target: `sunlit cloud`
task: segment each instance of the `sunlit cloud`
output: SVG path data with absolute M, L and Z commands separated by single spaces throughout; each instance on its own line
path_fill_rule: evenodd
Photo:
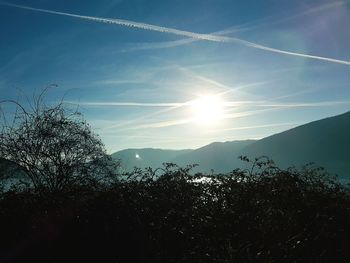
M 194 100 L 187 101 L 182 103 L 173 102 L 165 103 L 150 103 L 128 102 L 95 102 L 73 101 L 64 101 L 64 103 L 88 107 L 90 106 L 93 107 L 169 107 L 173 108 L 175 107 L 192 106 L 190 105 L 198 99 L 194 99 Z M 253 101 L 255 100 L 247 101 L 242 100 L 240 101 L 224 101 L 221 103 L 223 107 L 236 107 L 247 104 L 258 105 L 259 102 L 264 102 L 262 101 Z M 219 95 L 221 94 L 219 92 L 219 94 L 215 94 L 214 96 Z
M 161 107 L 166 108 L 162 110 L 133 120 L 115 123 L 111 122 L 106 126 L 101 128 L 102 131 L 113 130 L 117 129 L 118 131 L 150 129 L 159 129 L 196 123 L 195 117 L 184 118 L 172 120 L 152 121 L 151 117 L 177 109 L 181 107 L 190 107 L 195 100 L 192 100 L 181 103 L 176 102 L 164 103 L 148 103 L 126 102 L 70 102 L 68 103 L 78 104 L 87 107 L 152 107 L 156 108 Z M 269 101 L 223 101 L 222 106 L 226 109 L 221 118 L 223 120 L 233 119 L 246 117 L 273 111 L 291 108 L 329 107 L 341 105 L 350 105 L 350 101 L 333 101 L 313 102 L 295 103 L 289 102 L 285 103 L 281 103 Z M 222 130 L 222 131 L 272 127 L 293 125 L 299 123 L 282 123 L 280 124 L 269 124 L 256 126 L 238 127 Z M 242 106 L 248 106 L 252 109 L 237 112 Z M 257 109 L 253 110 L 253 108 L 258 108 L 262 107 L 265 109 Z
M 298 103 L 268 103 L 261 101 L 260 102 L 254 101 L 228 101 L 223 103 L 223 106 L 227 108 L 238 108 L 243 105 L 250 105 L 253 107 L 265 107 L 268 109 L 251 110 L 229 113 L 229 110 L 224 111 L 226 112 L 222 117 L 222 119 L 230 119 L 241 118 L 264 113 L 270 111 L 280 110 L 288 108 L 322 107 L 330 107 L 340 105 L 350 105 L 350 101 L 330 101 L 320 102 Z M 146 118 L 141 118 L 137 120 L 124 122 L 110 125 L 101 129 L 105 130 L 108 129 L 112 130 L 116 128 L 120 130 L 125 130 L 165 128 L 167 127 L 183 125 L 196 122 L 193 116 L 192 118 L 186 118 L 174 120 L 169 120 L 154 122 L 139 124 L 141 120 L 143 123 Z M 190 106 L 192 101 L 182 103 L 113 103 L 106 103 L 102 102 L 98 103 L 80 103 L 84 106 L 117 106 L 156 107 L 173 107 Z M 245 127 L 244 129 L 276 126 L 277 124 L 268 125 L 262 126 L 255 126 Z M 295 123 L 286 123 L 282 125 L 291 125 Z M 244 128 L 232 128 L 238 130 Z
M 174 126 L 178 126 L 187 124 L 191 124 L 196 123 L 196 118 L 194 117 L 189 117 L 191 118 L 186 118 L 173 120 L 169 120 L 152 122 L 153 121 L 143 124 L 138 124 L 134 122 L 126 125 L 120 126 L 110 126 L 105 128 L 105 129 L 109 129 L 118 128 L 119 131 L 127 130 L 131 130 L 150 129 L 165 128 Z M 256 115 L 262 113 L 269 111 L 274 111 L 280 109 L 276 107 L 276 108 L 245 111 L 228 114 L 223 115 L 222 119 L 232 119 L 239 118 Z
M 64 103 L 69 104 L 77 105 L 87 107 L 140 107 L 159 107 L 170 108 L 171 111 L 180 107 L 189 106 L 197 99 L 193 99 L 182 103 L 176 102 L 162 102 L 152 103 L 130 102 L 107 102 L 103 101 L 99 102 L 93 101 L 89 102 L 83 101 L 64 101 Z M 264 100 L 248 100 L 226 101 L 222 101 L 221 105 L 224 107 L 232 107 L 236 108 L 245 105 L 250 105 L 256 107 L 309 107 L 328 106 L 344 104 L 350 104 L 350 101 L 329 101 L 325 102 L 303 103 L 271 103 L 276 99 L 271 99 L 270 101 Z M 225 93 L 217 93 L 212 96 L 219 96 Z M 282 97 L 277 97 L 279 98 L 290 97 L 288 96 L 284 96 Z M 166 110 L 159 113 L 167 112 L 170 110 Z M 149 117 L 154 116 L 154 114 L 150 114 Z
M 269 52 L 299 57 L 330 62 L 339 64 L 350 65 L 350 61 L 338 59 L 315 55 L 301 53 L 284 50 L 270 47 L 259 44 L 241 39 L 232 37 L 222 36 L 210 34 L 205 34 L 182 30 L 166 27 L 143 23 L 127 20 L 107 18 L 81 15 L 75 14 L 44 9 L 35 8 L 26 6 L 13 4 L 2 2 L 1 5 L 3 5 L 34 11 L 48 13 L 57 15 L 66 16 L 87 20 L 93 21 L 101 23 L 112 24 L 134 28 L 172 34 L 191 38 L 201 40 L 226 43 L 235 43 L 240 44 L 244 46 L 267 51 Z
M 223 96 L 233 92 L 240 92 L 247 93 L 242 90 L 253 87 L 257 87 L 271 82 L 273 81 L 258 82 L 243 84 L 239 84 L 232 87 L 224 84 L 220 82 L 196 73 L 188 68 L 173 64 L 170 64 L 163 67 L 168 68 L 172 70 L 177 70 L 186 76 L 190 76 L 195 82 L 201 81 L 203 87 L 213 86 L 218 88 L 222 91 L 214 93 L 214 95 L 219 96 Z M 155 104 L 163 105 L 158 107 L 164 107 L 159 110 L 152 113 L 142 115 L 142 116 L 126 121 L 113 124 L 104 128 L 111 129 L 127 127 L 134 124 L 138 124 L 140 122 L 159 115 L 172 112 L 181 108 L 185 106 L 189 106 L 194 99 L 195 101 L 197 94 L 188 94 L 194 98 L 181 103 L 173 102 L 166 105 L 162 102 L 158 103 L 150 103 Z M 111 106 L 113 105 L 104 105 L 103 102 L 99 102 L 91 104 L 91 102 L 71 102 L 79 105 L 86 106 L 97 106 L 102 107 Z M 240 101 L 236 100 L 231 102 L 232 106 L 237 107 L 235 106 L 246 104 L 252 104 L 258 101 Z M 129 105 L 125 104 L 125 102 L 111 102 L 116 106 L 132 106 L 133 102 Z M 188 86 L 194 86 L 194 83 L 190 82 Z M 149 103 L 144 103 L 146 107 L 153 107 L 147 104 Z M 176 83 L 177 86 L 185 84 L 183 83 Z M 143 106 L 139 103 L 137 103 L 139 108 Z M 226 106 L 230 106 L 228 100 Z

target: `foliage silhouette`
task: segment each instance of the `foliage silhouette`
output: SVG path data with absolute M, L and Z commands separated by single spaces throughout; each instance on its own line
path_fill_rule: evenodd
M 10 102 L 16 106 L 16 111 L 12 120 L 8 121 L 3 113 L 2 128 L 0 134 L 0 157 L 18 164 L 25 172 L 25 179 L 20 182 L 31 186 L 38 192 L 47 191 L 51 192 L 60 191 L 66 191 L 78 185 L 93 186 L 102 181 L 106 182 L 115 179 L 118 164 L 106 153 L 103 143 L 97 135 L 92 132 L 91 128 L 82 117 L 78 111 L 73 111 L 66 108 L 62 102 L 52 106 L 45 105 L 44 96 L 47 90 L 44 90 L 40 95 L 34 98 L 34 100 L 27 109 L 17 101 L 4 101 L 1 103 Z
M 233 171 L 229 174 L 219 175 L 191 174 L 191 167 L 180 168 L 173 164 L 166 164 L 162 169 L 139 169 L 123 175 L 122 179 L 110 184 L 108 188 L 92 188 L 86 192 L 79 191 L 62 194 L 52 193 L 44 198 L 27 191 L 3 193 L 0 202 L 0 249 L 0 262 L 21 262 L 22 260 L 40 262 L 239 262 L 340 262 L 349 257 L 350 233 L 350 207 L 349 190 L 323 171 L 313 166 L 307 166 L 301 170 L 292 169 L 283 170 L 276 167 L 266 158 L 252 160 L 254 169 Z

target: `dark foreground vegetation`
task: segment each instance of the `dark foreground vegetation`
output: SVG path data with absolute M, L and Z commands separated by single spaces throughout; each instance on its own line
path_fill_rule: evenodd
M 0 129 L 0 262 L 115 262 L 339 262 L 347 262 L 350 256 L 350 191 L 320 169 L 307 166 L 300 170 L 281 170 L 265 157 L 252 161 L 242 156 L 242 161 L 250 162 L 250 170 L 237 170 L 225 175 L 213 175 L 193 174 L 190 167 L 180 168 L 172 164 L 167 164 L 161 169 L 136 170 L 130 173 L 123 174 L 118 165 L 106 152 L 101 141 L 76 111 L 67 111 L 62 104 L 52 107 L 45 106 L 41 94 L 28 109 L 16 102 L 8 101 L 16 106 L 15 117 L 9 122 L 0 107 L 2 118 Z
M 268 162 L 259 162 L 261 167 L 250 171 L 234 171 L 229 175 L 208 176 L 204 181 L 202 175 L 190 175 L 190 170 L 168 165 L 162 170 L 154 171 L 135 171 L 130 178 L 121 179 L 108 186 L 102 185 L 91 188 L 78 188 L 62 193 L 36 193 L 28 190 L 12 191 L 2 194 L 0 202 L 0 262 L 343 262 L 350 257 L 350 206 L 349 191 L 324 175 L 317 169 L 307 167 L 301 171 L 291 170 L 279 170 Z

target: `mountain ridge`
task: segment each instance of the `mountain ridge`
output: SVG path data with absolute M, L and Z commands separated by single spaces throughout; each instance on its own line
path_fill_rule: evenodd
M 292 166 L 300 166 L 312 162 L 329 170 L 329 172 L 338 174 L 341 177 L 346 177 L 350 179 L 350 111 L 341 114 L 312 121 L 285 131 L 268 136 L 258 140 L 229 141 L 225 142 L 214 142 L 194 150 L 187 150 L 187 152 L 178 152 L 182 150 L 164 150 L 167 151 L 177 151 L 173 158 L 162 158 L 162 162 L 172 162 L 183 166 L 189 164 L 199 164 L 195 171 L 204 172 L 209 172 L 213 169 L 216 172 L 223 173 L 232 171 L 235 168 L 242 168 L 245 164 L 238 160 L 238 156 L 242 155 L 250 157 L 257 157 L 265 155 L 274 160 L 280 166 L 284 168 Z M 127 149 L 122 151 L 131 150 L 135 152 L 143 149 Z M 161 149 L 150 148 L 154 151 L 165 151 Z M 157 166 L 149 166 L 155 168 Z M 157 162 L 158 165 L 162 163 Z
M 171 150 L 156 148 L 131 148 L 116 152 L 111 155 L 113 158 L 121 160 L 121 164 L 124 169 L 129 171 L 135 167 L 143 168 L 150 167 L 161 167 L 163 163 L 167 162 L 174 158 L 178 155 L 186 153 L 192 151 L 191 149 L 179 150 Z

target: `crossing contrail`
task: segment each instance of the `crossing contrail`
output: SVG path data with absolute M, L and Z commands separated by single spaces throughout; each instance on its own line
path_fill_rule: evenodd
M 343 60 L 320 56 L 288 51 L 280 49 L 270 47 L 262 45 L 252 42 L 237 38 L 210 34 L 206 34 L 198 33 L 160 26 L 144 23 L 121 19 L 117 19 L 98 17 L 81 15 L 69 13 L 37 8 L 3 2 L 0 2 L 0 5 L 19 8 L 33 11 L 65 16 L 87 20 L 93 21 L 101 23 L 112 24 L 134 28 L 172 34 L 191 38 L 193 39 L 210 41 L 214 42 L 231 43 L 236 43 L 241 44 L 245 46 L 253 48 L 281 54 L 312 59 L 347 65 L 350 65 L 350 61 Z

